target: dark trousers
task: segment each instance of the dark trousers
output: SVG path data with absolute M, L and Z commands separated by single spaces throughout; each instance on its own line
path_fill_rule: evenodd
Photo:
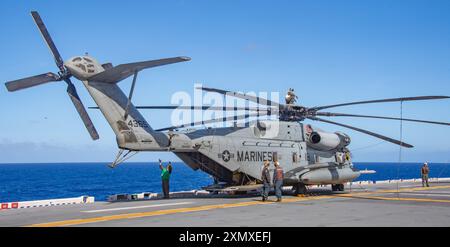
M 266 182 L 264 182 L 262 189 L 262 197 L 264 198 L 268 198 L 269 193 L 270 189 L 270 183 Z
M 162 186 L 163 194 L 164 198 L 169 198 L 169 180 L 162 180 Z
M 275 186 L 275 192 L 277 199 L 281 199 L 282 197 L 282 192 L 283 180 L 276 180 L 274 184 Z

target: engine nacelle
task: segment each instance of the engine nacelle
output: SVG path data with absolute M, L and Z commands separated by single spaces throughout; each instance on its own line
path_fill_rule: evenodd
M 311 147 L 317 150 L 330 151 L 330 150 L 339 149 L 349 145 L 351 141 L 350 137 L 347 135 L 343 133 L 339 132 L 334 133 L 330 133 L 319 131 L 314 131 L 309 134 L 309 138 L 307 140 L 307 144 Z

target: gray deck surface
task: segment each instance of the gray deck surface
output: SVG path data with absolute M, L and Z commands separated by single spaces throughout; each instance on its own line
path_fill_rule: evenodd
M 0 226 L 143 226 L 159 227 L 164 226 L 308 226 L 450 226 L 450 183 L 432 183 L 430 188 L 422 188 L 419 183 L 400 183 L 398 192 L 396 183 L 393 184 L 383 184 L 356 186 L 339 193 L 332 193 L 328 187 L 310 189 L 311 196 L 303 197 L 284 195 L 282 203 L 270 202 L 262 203 L 259 197 L 238 197 L 234 196 L 219 198 L 192 198 L 120 202 L 111 203 L 107 202 L 38 208 L 0 210 Z M 271 201 L 276 198 L 271 196 Z

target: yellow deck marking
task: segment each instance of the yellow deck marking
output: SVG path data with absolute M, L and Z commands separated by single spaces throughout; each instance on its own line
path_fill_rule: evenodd
M 368 196 L 366 195 L 381 194 L 401 192 L 426 191 L 426 190 L 441 189 L 450 188 L 450 184 L 445 186 L 422 187 L 411 188 L 395 189 L 385 190 L 366 192 L 361 192 L 348 194 L 344 194 L 334 195 L 336 197 L 354 198 L 365 199 L 387 200 L 398 201 L 406 201 L 429 202 L 439 202 L 450 203 L 450 200 L 435 199 L 419 198 L 397 197 L 392 197 L 372 196 Z
M 256 205 L 260 205 L 273 204 L 277 202 L 273 201 L 269 201 L 265 202 L 259 201 L 250 201 L 246 202 L 223 204 L 218 204 L 201 206 L 195 207 L 183 208 L 169 209 L 146 212 L 133 213 L 113 215 L 81 219 L 66 220 L 44 223 L 29 225 L 31 227 L 50 227 L 67 226 L 99 222 L 124 219 L 129 219 L 145 217 L 164 215 L 179 213 L 183 213 L 203 211 L 215 209 L 231 208 Z M 283 199 L 282 203 L 285 203 L 301 201 L 318 200 L 322 199 L 333 198 L 333 196 L 315 196 L 313 197 L 299 197 L 287 198 Z
M 161 210 L 147 212 L 133 213 L 113 215 L 81 219 L 68 220 L 37 224 L 29 225 L 35 227 L 45 227 L 68 226 L 73 225 L 90 223 L 106 221 L 122 219 L 128 219 L 145 217 L 163 215 L 178 213 L 194 212 L 198 211 L 202 211 L 220 208 L 227 208 L 247 206 L 255 205 L 260 204 L 268 204 L 274 202 L 265 202 L 265 203 L 258 201 L 252 201 L 248 202 L 242 202 L 240 203 L 226 204 L 208 205 L 195 207 L 185 208 L 181 208 Z
M 264 202 L 258 201 L 251 201 L 245 202 L 223 204 L 217 204 L 193 207 L 169 209 L 146 212 L 133 213 L 113 215 L 89 218 L 81 219 L 75 219 L 28 225 L 32 227 L 50 227 L 67 226 L 115 220 L 139 218 L 145 217 L 165 215 L 179 213 L 183 213 L 203 211 L 217 209 L 240 207 L 256 205 L 272 204 L 276 202 L 272 201 Z M 384 190 L 369 192 L 360 192 L 349 194 L 315 196 L 286 198 L 281 201 L 286 203 L 293 202 L 297 202 L 315 200 L 337 198 L 341 197 L 350 198 L 358 198 L 358 195 L 362 198 L 370 198 L 368 197 L 361 197 L 370 194 L 379 194 L 406 191 L 417 191 L 450 188 L 450 185 L 446 186 L 423 187 L 402 189 Z M 401 198 L 399 199 L 406 200 L 441 202 L 450 202 L 450 200 L 437 200 L 431 199 L 409 198 Z M 371 197 L 374 199 L 397 200 L 400 198 L 379 197 Z
M 375 191 L 361 192 L 350 193 L 352 194 L 350 195 L 359 195 L 378 194 L 390 193 L 403 192 L 422 191 L 428 190 L 439 189 L 443 189 L 450 188 L 450 185 L 446 185 L 444 186 L 423 187 L 407 188 L 396 189 L 382 190 Z M 347 194 L 340 194 L 343 195 L 349 195 Z
M 398 197 L 391 197 L 371 196 L 359 196 L 347 195 L 343 197 L 354 198 L 366 199 L 383 200 L 402 201 L 408 201 L 427 202 L 437 202 L 450 203 L 450 200 L 435 199 L 419 198 Z

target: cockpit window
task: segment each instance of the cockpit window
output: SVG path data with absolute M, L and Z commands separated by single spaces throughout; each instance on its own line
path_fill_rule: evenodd
M 79 57 L 77 57 L 73 59 L 72 62 L 77 62 L 83 60 Z
M 84 57 L 84 60 L 90 63 L 94 62 L 90 59 L 86 57 Z

